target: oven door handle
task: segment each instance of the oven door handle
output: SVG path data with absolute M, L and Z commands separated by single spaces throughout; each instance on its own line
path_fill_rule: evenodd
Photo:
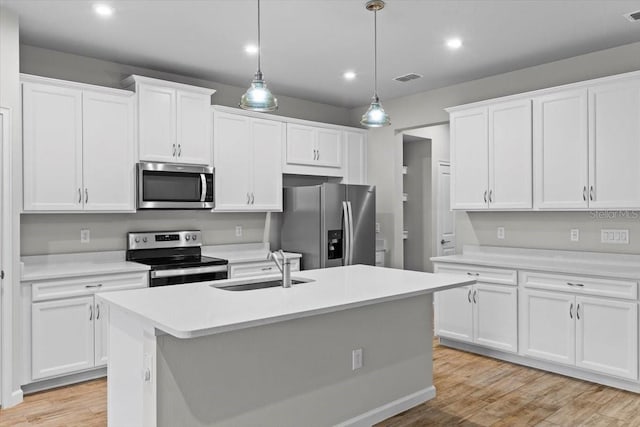
M 218 266 L 204 267 L 186 268 L 182 269 L 160 270 L 155 270 L 150 272 L 150 276 L 152 279 L 156 278 L 169 277 L 188 275 L 201 274 L 219 272 L 227 272 L 227 265 L 220 265 Z
M 201 184 L 201 189 L 202 187 L 201 193 L 200 202 L 204 202 L 206 198 L 207 192 L 207 185 L 206 178 L 204 173 L 202 173 L 200 174 Z

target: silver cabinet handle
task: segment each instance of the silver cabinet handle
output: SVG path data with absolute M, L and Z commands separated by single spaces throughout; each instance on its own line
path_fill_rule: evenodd
M 90 315 L 89 319 L 90 321 L 93 320 L 93 305 L 90 305 L 89 309 L 90 308 L 89 312 L 90 310 Z
M 471 289 L 469 289 L 468 294 L 468 302 L 471 303 Z
M 180 157 L 181 155 L 181 144 L 178 144 L 178 152 L 177 156 Z
M 452 241 L 442 239 L 440 243 L 443 245 L 447 243 L 449 243 Z
M 249 192 L 245 193 L 247 194 L 247 200 L 246 204 L 250 204 L 250 196 Z
M 580 311 L 579 313 L 580 308 L 580 304 L 578 304 L 576 308 L 576 317 L 579 321 L 580 319 Z
M 595 199 L 595 197 L 594 186 L 590 186 L 589 197 L 590 201 L 594 201 Z
M 173 154 L 172 154 L 175 158 L 176 154 L 176 144 L 172 144 L 173 150 Z
M 82 201 L 82 195 L 81 190 L 82 189 L 78 188 L 78 203 L 81 203 Z
M 320 160 L 320 152 L 321 151 L 317 150 L 317 160 Z
M 568 286 L 577 287 L 584 287 L 584 284 L 580 283 L 576 283 L 568 282 L 567 283 Z
M 485 190 L 483 198 L 484 198 L 484 201 L 486 204 L 487 200 L 487 190 Z
M 490 204 L 491 203 L 493 203 L 493 199 L 492 194 L 493 196 L 493 190 L 491 190 L 493 189 L 489 190 L 489 196 L 488 196 Z
M 477 290 L 474 290 L 473 295 L 473 302 L 476 303 L 477 303 Z
M 255 198 L 253 191 L 251 194 L 251 203 L 253 206 Z
M 96 304 L 96 320 L 99 320 L 100 316 L 100 304 L 98 304 L 100 303 Z
M 584 186 L 583 189 L 583 201 L 587 201 L 587 194 L 586 196 L 587 190 L 587 186 Z
M 467 272 L 467 275 L 472 276 L 478 277 L 481 274 L 477 273 Z
M 573 303 L 571 303 L 569 311 L 570 318 L 573 319 Z
M 88 190 L 89 189 L 85 188 L 85 204 L 89 203 L 88 202 Z
M 94 285 L 85 285 L 85 288 L 89 289 L 92 288 L 100 288 L 104 285 L 102 284 L 98 284 Z
M 315 148 L 313 151 L 314 160 L 317 160 L 317 151 Z
M 265 271 L 270 271 L 274 268 L 270 267 L 264 267 L 260 270 Z

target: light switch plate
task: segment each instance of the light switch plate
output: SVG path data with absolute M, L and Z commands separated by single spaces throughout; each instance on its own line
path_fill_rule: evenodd
M 601 229 L 601 243 L 616 244 L 629 244 L 630 234 L 628 229 Z
M 81 243 L 90 243 L 90 230 L 88 229 L 81 229 L 80 232 L 80 239 Z
M 381 227 L 380 223 L 377 222 L 375 226 L 376 233 L 380 233 L 381 229 Z
M 360 348 L 352 351 L 352 370 L 356 370 L 362 368 L 363 364 L 363 352 L 362 348 Z
M 238 237 L 242 237 L 243 231 L 242 226 L 239 225 L 235 227 L 235 236 Z
M 505 231 L 504 227 L 497 227 L 497 238 L 500 239 L 505 239 Z
M 574 242 L 578 242 L 579 240 L 579 229 L 571 229 L 570 232 L 570 241 Z

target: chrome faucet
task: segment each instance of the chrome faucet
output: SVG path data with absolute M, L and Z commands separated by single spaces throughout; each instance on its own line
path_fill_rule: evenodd
M 289 258 L 287 258 L 282 250 L 270 252 L 267 258 L 273 261 L 276 265 L 282 274 L 282 286 L 285 288 L 290 288 L 292 284 L 291 277 L 291 262 Z M 278 254 L 282 259 L 282 261 L 278 260 Z

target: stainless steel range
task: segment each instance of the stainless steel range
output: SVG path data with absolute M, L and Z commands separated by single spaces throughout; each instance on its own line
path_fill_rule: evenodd
M 202 237 L 200 231 L 172 231 L 170 232 L 140 232 L 128 233 L 128 240 L 126 256 L 127 260 L 149 265 L 151 269 L 149 273 L 149 283 L 150 287 L 220 280 L 227 278 L 227 267 L 228 261 L 224 259 L 201 256 Z

